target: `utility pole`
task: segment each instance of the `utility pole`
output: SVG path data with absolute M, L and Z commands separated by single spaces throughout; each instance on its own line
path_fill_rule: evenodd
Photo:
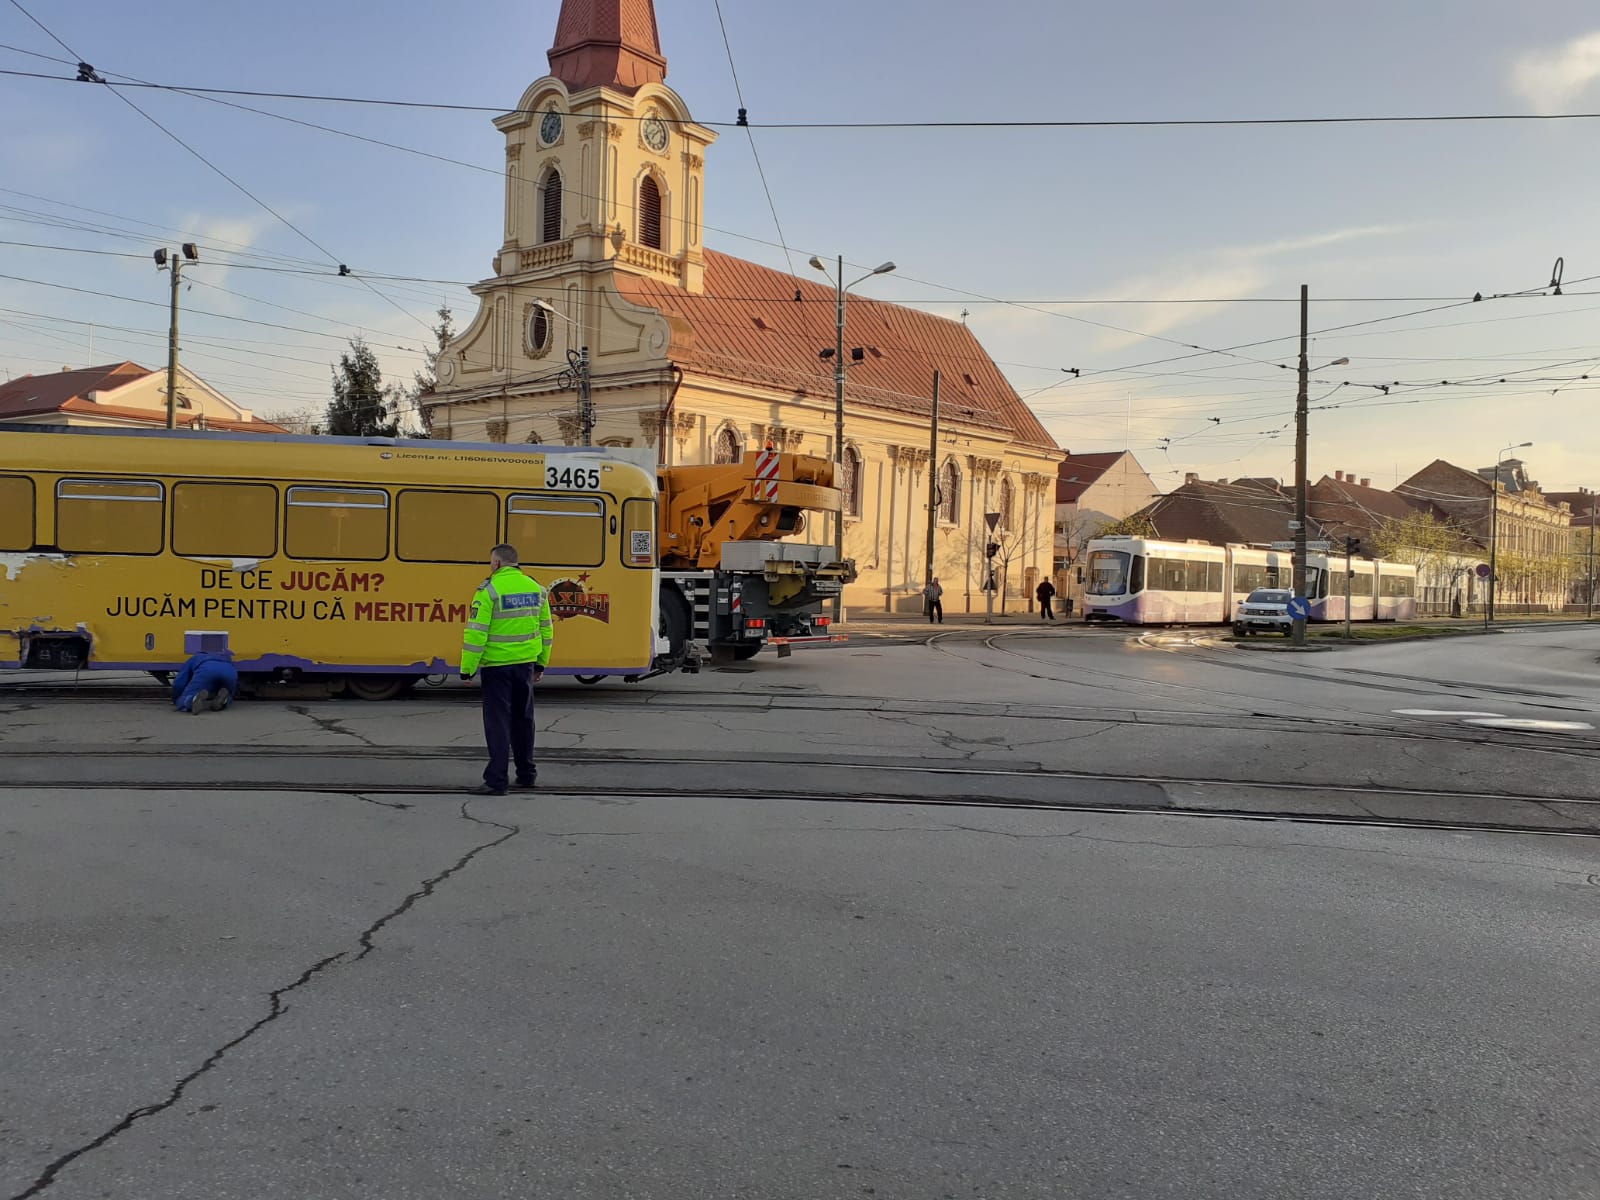
M 837 260 L 836 289 L 836 340 L 834 356 L 835 366 L 835 424 L 834 457 L 841 470 L 847 469 L 844 452 L 844 398 L 846 369 L 843 351 L 846 312 L 845 283 L 843 276 L 843 258 L 841 253 Z M 834 517 L 835 563 L 844 563 L 844 522 L 846 514 L 842 505 Z M 842 620 L 842 589 L 833 597 L 832 618 L 835 625 Z M 853 489 L 857 481 L 851 479 L 848 485 Z
M 1589 521 L 1590 533 L 1586 579 L 1586 620 L 1592 620 L 1594 612 L 1595 570 L 1594 566 L 1596 523 L 1596 492 L 1584 488 L 1589 497 Z
M 930 451 L 928 463 L 928 510 L 926 536 L 926 570 L 925 587 L 932 582 L 934 571 L 934 556 L 937 509 L 939 500 L 937 483 L 938 475 L 938 429 L 941 373 L 936 369 L 933 376 L 932 413 L 930 432 Z
M 592 399 L 589 351 L 586 345 L 580 349 L 577 367 L 579 390 L 580 415 L 583 431 L 583 443 L 585 447 L 593 445 L 593 435 L 596 422 Z
M 1295 463 L 1296 485 L 1293 575 L 1293 593 L 1296 598 L 1305 598 L 1307 567 L 1307 521 L 1308 517 L 1307 470 L 1308 376 L 1308 285 L 1302 284 L 1300 292 L 1300 325 L 1296 421 Z M 1292 623 L 1292 641 L 1297 646 L 1305 645 L 1305 620 L 1297 618 Z
M 167 382 L 167 429 L 177 429 L 177 373 L 179 346 L 178 339 L 179 317 L 179 294 L 181 267 L 183 260 L 198 261 L 197 246 L 193 243 L 183 243 L 180 251 L 169 251 L 165 248 L 157 249 L 153 256 L 158 269 L 170 268 L 171 288 Z

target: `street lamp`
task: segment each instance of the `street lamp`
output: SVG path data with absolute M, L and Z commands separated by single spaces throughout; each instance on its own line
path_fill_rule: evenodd
M 830 274 L 827 267 L 819 257 L 812 256 L 808 264 L 829 278 L 836 285 L 836 343 L 832 355 L 835 367 L 835 458 L 843 471 L 844 427 L 844 392 L 845 376 L 844 341 L 846 293 L 848 289 L 874 276 L 894 271 L 897 265 L 891 261 L 886 262 L 847 284 L 843 280 L 843 255 L 837 259 L 837 274 Z M 835 517 L 835 541 L 836 563 L 844 562 L 843 520 L 845 515 L 842 509 Z M 837 622 L 841 617 L 842 589 L 833 602 L 833 618 Z
M 1506 454 L 1514 450 L 1531 447 L 1534 443 L 1530 441 L 1502 448 L 1497 457 L 1492 484 L 1492 501 L 1490 543 L 1490 566 L 1488 600 L 1485 625 L 1486 630 L 1494 618 L 1497 584 L 1498 505 L 1498 496 L 1500 488 L 1500 467 Z
M 1296 597 L 1306 599 L 1308 498 L 1307 467 L 1307 436 L 1309 369 L 1308 356 L 1308 287 L 1301 285 L 1301 323 L 1296 410 L 1296 511 L 1294 537 L 1295 544 L 1293 574 L 1293 590 Z M 1305 620 L 1295 619 L 1292 624 L 1293 644 L 1303 647 L 1305 640 Z M 1348 365 L 1348 357 L 1342 357 L 1319 367 L 1318 371 L 1334 366 Z
M 592 403 L 589 353 L 587 345 L 575 352 L 569 348 L 567 352 L 568 363 L 579 393 L 579 414 L 584 447 L 592 445 L 595 416 Z M 536 298 L 532 302 L 533 308 L 540 312 L 559 318 L 581 332 L 581 327 L 578 322 L 560 312 L 547 301 Z

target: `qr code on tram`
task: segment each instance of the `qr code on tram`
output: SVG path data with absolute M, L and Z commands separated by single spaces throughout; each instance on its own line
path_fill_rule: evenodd
M 653 552 L 653 531 L 647 530 L 636 530 L 630 532 L 630 556 L 635 559 L 649 559 Z

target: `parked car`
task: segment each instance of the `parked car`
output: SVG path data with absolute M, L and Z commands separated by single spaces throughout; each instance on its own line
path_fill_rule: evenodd
M 1293 621 L 1289 615 L 1287 606 L 1294 593 L 1287 589 L 1258 589 L 1251 592 L 1239 606 L 1233 622 L 1233 632 L 1237 637 L 1260 632 L 1280 632 L 1287 636 L 1292 633 Z

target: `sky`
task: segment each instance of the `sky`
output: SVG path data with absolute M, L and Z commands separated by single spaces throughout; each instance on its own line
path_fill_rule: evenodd
M 1481 467 L 1513 444 L 1547 491 L 1600 486 L 1600 423 L 1589 414 L 1600 386 L 1600 119 L 1019 128 L 1014 122 L 1171 121 L 1487 114 L 1600 114 L 1600 11 L 1579 0 L 1346 1 L 1338 5 L 1172 0 L 1042 5 L 1033 0 L 775 3 L 655 0 L 670 85 L 721 135 L 706 157 L 706 241 L 713 248 L 804 275 L 810 255 L 898 267 L 857 290 L 966 321 L 1061 445 L 1077 453 L 1129 447 L 1165 490 L 1193 471 L 1205 479 L 1292 475 L 1299 287 L 1310 289 L 1310 477 L 1343 469 L 1389 487 L 1437 457 Z M 183 362 L 259 415 L 323 407 L 332 363 L 357 333 L 375 346 L 388 379 L 408 381 L 442 302 L 464 326 L 477 308 L 465 285 L 488 275 L 502 228 L 503 141 L 490 112 L 189 94 L 0 75 L 0 372 L 12 376 L 130 358 L 152 368 L 165 363 L 168 281 L 148 255 L 190 239 L 212 248 L 184 275 Z M 508 109 L 547 68 L 559 0 L 488 0 L 469 6 L 281 0 L 272 7 L 182 0 L 20 0 L 0 0 L 0 70 L 72 76 L 80 58 L 109 79 Z M 732 127 L 741 99 L 756 129 Z M 1562 296 L 1548 287 L 1561 259 Z

